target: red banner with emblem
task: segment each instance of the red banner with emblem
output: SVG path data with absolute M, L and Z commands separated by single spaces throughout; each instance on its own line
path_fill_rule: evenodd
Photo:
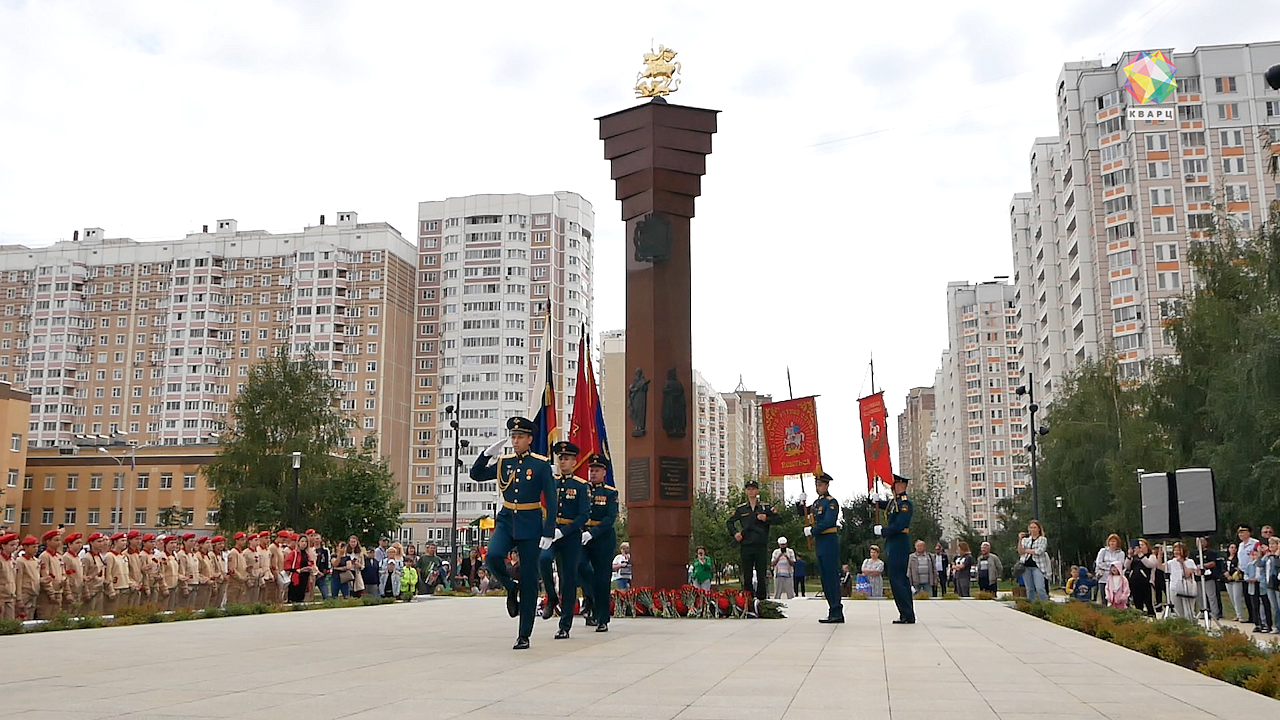
M 761 409 L 763 435 L 770 476 L 796 475 L 821 472 L 821 463 L 815 399 L 816 395 L 781 402 L 762 404 Z
M 883 398 L 883 391 L 858 400 L 859 404 L 868 487 L 869 492 L 874 491 L 876 480 L 892 485 L 892 470 L 888 435 L 887 414 Z

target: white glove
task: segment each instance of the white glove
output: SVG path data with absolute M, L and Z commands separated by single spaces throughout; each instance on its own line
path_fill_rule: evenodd
M 553 542 L 558 541 L 563 538 L 564 534 L 558 527 L 554 533 Z
M 591 541 L 592 537 L 590 531 L 584 531 L 582 535 L 582 544 L 585 546 Z
M 802 504 L 807 504 L 807 494 L 802 491 L 799 496 L 799 502 Z
M 485 450 L 484 454 L 491 458 L 498 458 L 501 450 L 507 442 L 507 438 L 500 438 L 499 440 Z
M 873 534 L 877 536 L 882 536 L 883 526 L 881 525 L 875 525 L 873 529 Z
M 552 538 L 546 537 L 542 537 L 539 541 L 539 545 L 540 549 L 545 550 L 550 549 L 552 545 Z
M 807 526 L 805 527 L 804 528 L 804 536 L 809 537 L 813 536 L 812 535 L 812 528 L 811 526 Z

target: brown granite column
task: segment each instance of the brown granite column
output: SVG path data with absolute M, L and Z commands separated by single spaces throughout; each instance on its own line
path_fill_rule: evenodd
M 716 124 L 717 111 L 674 105 L 658 97 L 647 103 L 597 119 L 626 226 L 627 278 L 626 362 L 628 371 L 626 465 L 613 471 L 626 474 L 627 523 L 633 559 L 633 587 L 677 588 L 687 582 L 692 495 L 697 459 L 694 449 L 693 405 L 696 401 L 691 364 L 691 312 L 690 223 Z

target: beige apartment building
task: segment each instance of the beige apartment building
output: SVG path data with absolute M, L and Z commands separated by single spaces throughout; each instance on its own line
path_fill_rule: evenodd
M 625 329 L 600 332 L 598 373 L 599 395 L 614 468 L 626 468 L 626 448 L 629 431 L 626 424 L 627 387 L 629 382 L 626 366 L 626 340 Z M 618 490 L 620 507 L 625 508 L 626 496 L 626 472 L 614 472 L 614 483 Z
M 1187 53 L 1164 50 L 1176 67 L 1177 90 L 1164 103 L 1139 106 L 1173 111 L 1173 120 L 1129 119 L 1129 110 L 1139 107 L 1124 89 L 1124 67 L 1139 53 L 1126 51 L 1113 65 L 1092 61 L 1065 63 L 1056 85 L 1058 136 L 1035 139 L 1030 158 L 1032 192 L 1014 195 L 1010 211 L 1019 318 L 1028 375 L 1034 375 L 1038 400 L 1050 402 L 1065 373 L 1107 348 L 1116 352 L 1122 376 L 1137 382 L 1146 376 L 1152 361 L 1176 352 L 1164 325 L 1181 311 L 1181 297 L 1193 284 L 1186 253 L 1193 244 L 1207 238 L 1218 221 L 1247 233 L 1265 219 L 1268 205 L 1280 196 L 1273 155 L 1280 152 L 1280 94 L 1266 88 L 1262 74 L 1280 60 L 1280 42 L 1202 46 Z
M 13 388 L 10 383 L 0 383 L 0 438 L 8 437 L 6 479 L 0 486 L 0 527 L 15 532 L 19 531 L 20 514 L 24 505 L 25 484 L 22 480 L 26 470 L 28 450 L 26 438 L 30 412 L 30 394 Z
M 906 396 L 904 411 L 898 415 L 898 445 L 899 453 L 898 472 L 905 477 L 915 480 L 924 480 L 927 463 L 929 443 L 936 426 L 935 392 L 933 387 L 917 387 L 910 390 Z
M 696 464 L 696 489 L 722 500 L 727 499 L 731 480 L 727 451 L 729 419 L 725 400 L 695 368 L 693 372 L 693 382 L 696 399 L 694 403 L 693 426 L 698 430 L 695 438 Z
M 403 487 L 408 476 L 411 369 L 416 254 L 412 245 L 387 223 L 359 223 L 355 212 L 339 212 L 333 225 L 321 222 L 289 234 L 239 230 L 236 220 L 226 219 L 177 239 L 144 242 L 107 236 L 101 228 L 90 228 L 49 246 L 34 248 L 12 245 L 0 247 L 0 303 L 0 379 L 32 394 L 26 437 L 29 447 L 56 453 L 109 440 L 133 443 L 141 454 L 149 447 L 210 446 L 226 423 L 229 407 L 248 377 L 251 366 L 285 344 L 297 357 L 310 352 L 328 366 L 341 393 L 341 408 L 353 416 L 355 441 L 376 432 L 380 449 Z M 42 514 L 49 503 L 42 498 L 22 504 Z M 53 504 L 55 517 L 69 509 Z
M 728 477 L 735 487 L 741 487 L 748 477 L 756 479 L 763 487 L 767 484 L 774 499 L 780 502 L 785 496 L 783 477 L 769 476 L 767 457 L 764 440 L 761 406 L 773 401 L 771 396 L 747 389 L 741 377 L 734 391 L 722 394 L 729 417 L 727 427 Z

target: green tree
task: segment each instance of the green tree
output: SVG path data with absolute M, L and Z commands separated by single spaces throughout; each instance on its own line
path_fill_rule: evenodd
M 404 504 L 397 496 L 397 486 L 386 459 L 374 455 L 376 442 L 373 436 L 367 436 L 360 448 L 351 450 L 344 462 L 338 463 L 332 475 L 321 479 L 315 517 L 307 524 L 320 530 L 326 537 L 335 538 L 357 535 L 365 546 L 373 545 L 390 530 L 400 526 L 399 517 Z
M 160 528 L 171 529 L 178 529 L 188 526 L 185 515 L 180 508 L 175 505 L 161 509 L 157 514 L 156 526 Z

